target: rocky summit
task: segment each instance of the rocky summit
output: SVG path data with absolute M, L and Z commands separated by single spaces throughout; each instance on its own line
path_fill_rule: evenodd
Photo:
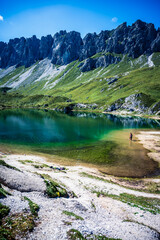
M 0 42 L 0 108 L 11 107 L 21 108 L 26 107 L 31 107 L 53 109 L 59 110 L 67 112 L 74 109 L 113 112 L 117 111 L 135 114 L 160 115 L 160 83 L 159 79 L 160 73 L 160 28 L 156 29 L 152 23 L 146 23 L 138 20 L 129 27 L 126 22 L 122 24 L 115 29 L 102 31 L 98 34 L 94 33 L 89 33 L 82 39 L 80 33 L 73 31 L 69 32 L 63 31 L 58 32 L 54 36 L 48 35 L 39 39 L 35 36 L 25 39 L 24 37 L 12 39 L 8 43 Z
M 40 39 L 42 40 L 37 39 L 35 35 L 30 38 L 25 38 L 23 37 L 19 38 L 11 39 L 8 43 L 0 42 L 0 67 L 5 68 L 14 65 L 18 66 L 25 65 L 25 67 L 29 67 L 37 61 L 45 58 L 49 58 L 53 64 L 62 65 L 67 64 L 73 61 L 78 59 L 81 61 L 85 59 L 89 58 L 97 53 L 102 52 L 108 53 L 127 54 L 132 57 L 136 58 L 143 54 L 149 54 L 160 51 L 160 29 L 156 30 L 153 24 L 149 23 L 142 22 L 141 20 L 137 20 L 132 26 L 129 26 L 125 23 L 122 24 L 115 29 L 110 31 L 102 31 L 98 34 L 94 33 L 93 34 L 89 33 L 82 39 L 80 33 L 73 31 L 69 32 L 61 31 L 53 36 L 49 35 Z M 107 56 L 100 59 L 91 60 L 87 60 L 82 67 L 82 71 L 87 71 L 99 67 L 105 67 L 112 63 L 115 63 L 120 60 L 120 59 L 109 56 Z

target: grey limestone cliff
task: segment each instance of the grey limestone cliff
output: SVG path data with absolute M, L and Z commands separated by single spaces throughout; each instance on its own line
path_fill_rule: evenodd
M 117 63 L 120 59 L 109 54 L 100 57 L 100 58 L 91 59 L 89 58 L 98 53 L 106 53 L 127 54 L 132 57 L 136 58 L 143 54 L 149 54 L 160 51 L 160 29 L 156 30 L 153 24 L 140 21 L 142 20 L 138 20 L 130 26 L 125 23 L 122 24 L 115 29 L 110 31 L 102 31 L 98 34 L 94 33 L 93 34 L 89 33 L 82 39 L 80 33 L 73 31 L 69 32 L 61 31 L 53 36 L 49 35 L 38 40 L 36 36 L 29 38 L 20 37 L 20 38 L 11 39 L 8 43 L 0 42 L 0 67 L 4 68 L 15 65 L 18 66 L 25 65 L 25 67 L 29 67 L 37 61 L 46 58 L 50 58 L 53 64 L 61 65 L 65 65 L 75 60 L 85 61 L 81 67 L 82 71 L 87 71 L 99 67 L 106 67 L 112 63 Z

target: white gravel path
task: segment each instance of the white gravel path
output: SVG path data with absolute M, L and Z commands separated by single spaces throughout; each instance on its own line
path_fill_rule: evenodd
M 148 58 L 148 63 L 149 67 L 154 67 L 155 66 L 152 60 L 152 58 L 153 54 L 151 54 Z

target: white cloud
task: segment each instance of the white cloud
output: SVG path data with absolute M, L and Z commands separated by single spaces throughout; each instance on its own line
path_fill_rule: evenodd
M 117 22 L 118 20 L 117 16 L 116 18 L 115 16 L 113 19 L 112 17 L 112 22 Z
M 4 17 L 0 15 L 0 21 L 1 21 L 5 20 L 2 18 Z

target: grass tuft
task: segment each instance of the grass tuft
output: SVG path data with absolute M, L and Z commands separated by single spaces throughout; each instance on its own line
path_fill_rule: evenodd
M 68 216 L 72 216 L 77 220 L 85 220 L 80 216 L 79 216 L 72 212 L 67 211 L 63 211 L 62 213 Z
M 35 226 L 34 218 L 32 215 L 23 213 L 16 213 L 18 214 L 13 214 L 10 216 L 6 217 L 2 219 L 2 223 L 0 227 L 0 239 L 7 240 L 22 239 L 26 236 L 29 231 L 32 231 Z
M 36 203 L 32 202 L 30 199 L 25 196 L 24 195 L 24 200 L 27 200 L 28 201 L 31 212 L 33 215 L 38 216 L 38 212 L 40 208 L 39 207 Z
M 86 239 L 93 240 L 122 240 L 120 239 L 109 238 L 103 235 L 89 235 L 83 236 L 78 230 L 74 229 L 70 229 L 67 233 L 68 240 L 88 240 Z
M 69 196 L 69 195 L 66 190 L 67 189 L 65 189 L 62 187 L 56 182 L 47 174 L 41 174 L 41 176 L 44 180 L 46 184 L 46 191 L 47 195 L 51 198 L 63 197 L 68 198 Z
M 17 171 L 21 171 L 19 169 L 6 163 L 4 160 L 0 160 L 0 165 L 4 166 L 8 168 L 13 169 Z
M 10 212 L 10 208 L 9 207 L 4 205 L 0 203 L 0 222 L 1 224 L 2 218 L 6 217 L 9 213 Z
M 113 199 L 121 201 L 121 202 L 126 203 L 132 207 L 136 207 L 140 209 L 140 210 L 147 211 L 151 213 L 157 215 L 155 214 L 160 214 L 160 200 L 155 198 L 138 197 L 130 194 L 124 193 L 123 193 L 119 195 L 109 194 L 105 192 L 102 192 L 94 191 L 92 192 L 97 194 L 97 197 L 102 196 L 109 197 Z
M 8 196 L 6 195 L 12 195 L 4 189 L 2 187 L 0 183 L 0 198 L 4 198 Z

